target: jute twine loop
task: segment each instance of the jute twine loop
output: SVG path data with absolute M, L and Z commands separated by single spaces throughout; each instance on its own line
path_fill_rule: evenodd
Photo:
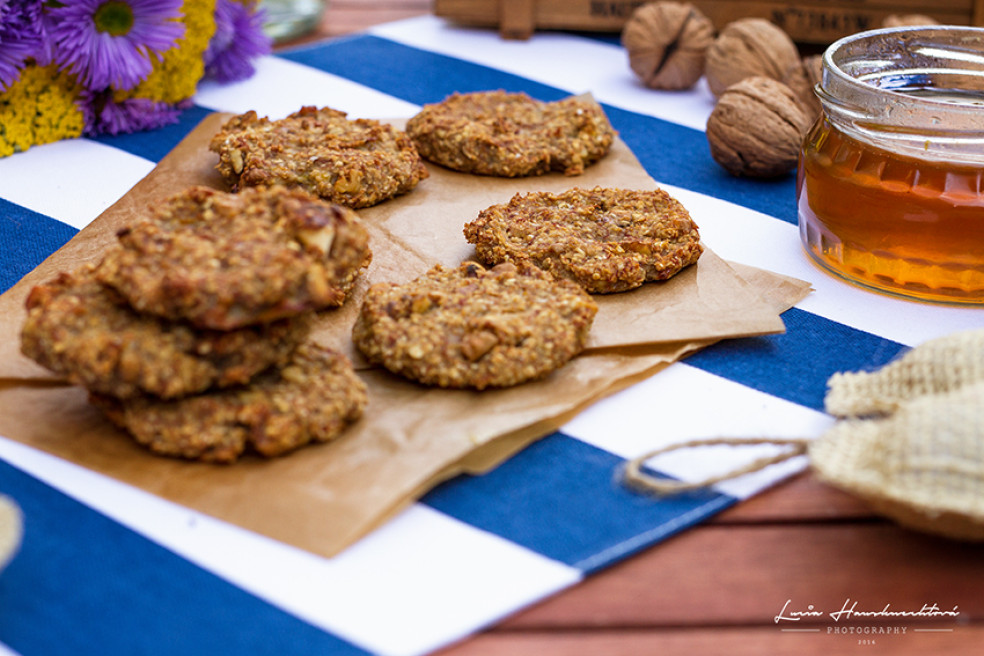
M 783 462 L 806 453 L 808 448 L 809 440 L 797 438 L 711 438 L 690 440 L 647 452 L 628 461 L 623 469 L 623 479 L 625 484 L 637 491 L 658 495 L 667 495 L 703 489 L 721 482 L 759 471 L 769 466 Z M 773 445 L 791 447 L 781 453 L 759 458 L 741 467 L 737 467 L 718 475 L 691 482 L 669 479 L 657 478 L 647 473 L 643 468 L 645 463 L 659 455 L 678 450 L 722 445 L 727 446 L 744 446 Z
M 839 421 L 816 440 L 753 438 L 724 438 L 689 441 L 648 452 L 630 461 L 623 472 L 626 485 L 635 489 L 663 495 L 701 489 L 807 453 L 816 478 L 866 501 L 875 511 L 913 529 L 957 539 L 984 541 L 984 330 L 977 329 L 930 340 L 910 350 L 877 371 L 837 373 L 830 377 L 824 408 Z M 779 455 L 760 459 L 717 476 L 693 483 L 658 479 L 642 471 L 643 463 L 667 451 L 713 445 L 748 445 L 775 444 L 791 447 Z

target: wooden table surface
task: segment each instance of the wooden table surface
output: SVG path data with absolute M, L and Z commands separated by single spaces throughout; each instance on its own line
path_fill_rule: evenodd
M 709 521 L 587 579 L 583 583 L 501 622 L 496 626 L 442 652 L 442 656 L 598 654 L 603 656 L 682 655 L 873 654 L 919 655 L 984 653 L 984 547 L 914 533 L 875 516 L 860 501 L 820 483 L 808 472 L 740 504 Z M 319 31 L 299 41 L 354 32 L 376 24 L 429 13 L 430 0 L 331 0 Z M 857 601 L 857 610 L 911 612 L 935 605 L 941 610 L 958 609 L 957 619 L 885 618 L 834 622 L 827 613 L 835 613 Z M 788 600 L 788 610 L 825 612 L 814 621 L 775 621 Z

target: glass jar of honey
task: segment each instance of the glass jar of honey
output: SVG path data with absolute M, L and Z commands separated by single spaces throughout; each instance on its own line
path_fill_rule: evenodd
M 801 238 L 808 253 L 821 267 L 852 282 L 881 291 L 927 301 L 984 304 L 984 28 L 935 26 L 876 30 L 850 36 L 833 43 L 823 55 L 822 78 L 816 89 L 824 111 L 804 141 L 797 176 L 798 219 Z

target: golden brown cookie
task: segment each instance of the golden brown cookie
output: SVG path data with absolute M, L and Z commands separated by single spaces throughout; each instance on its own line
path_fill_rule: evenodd
M 611 293 L 632 289 L 648 281 L 666 280 L 697 260 L 702 252 L 698 228 L 683 205 L 662 190 L 643 191 L 603 188 L 584 189 L 575 188 L 559 194 L 540 192 L 516 195 L 507 203 L 488 207 L 463 228 L 466 240 L 475 245 L 478 258 L 487 265 L 528 261 L 558 277 L 576 282 L 590 293 Z
M 306 342 L 296 349 L 291 360 L 286 366 L 266 371 L 246 387 L 217 391 L 172 401 L 141 397 L 124 401 L 101 395 L 91 395 L 91 401 L 104 412 L 111 421 L 128 431 L 138 443 L 161 455 L 221 463 L 234 462 L 248 449 L 267 457 L 278 456 L 309 444 L 327 442 L 335 438 L 360 417 L 367 402 L 366 387 L 343 354 Z
M 537 101 L 526 94 L 491 91 L 451 95 L 439 103 L 427 105 L 407 123 L 406 129 L 423 158 L 454 170 L 498 177 L 520 177 L 559 171 L 567 175 L 579 175 L 589 166 L 607 154 L 616 135 L 601 107 L 595 103 L 572 97 L 553 102 Z
M 21 349 L 24 354 L 73 383 L 103 394 L 124 398 L 147 394 L 165 398 L 174 398 L 200 392 L 212 387 L 225 387 L 247 383 L 255 375 L 271 366 L 284 364 L 293 350 L 308 335 L 310 324 L 308 315 L 230 331 L 197 330 L 189 324 L 136 313 L 116 293 L 95 280 L 92 266 L 88 265 L 73 273 L 62 273 L 52 280 L 34 287 L 27 298 L 28 315 L 21 332 Z
M 425 384 L 450 388 L 506 387 L 541 377 L 564 364 L 582 350 L 598 307 L 584 291 L 569 281 L 560 281 L 533 266 L 505 264 L 489 269 L 470 261 L 457 268 L 436 267 L 424 275 L 406 284 L 379 283 L 370 288 L 353 330 L 353 341 L 368 360 L 400 375 Z
M 268 322 L 314 310 L 340 306 L 371 257 L 368 232 L 352 210 L 320 200 L 306 192 L 279 187 L 256 187 L 234 194 L 203 187 L 193 187 L 170 198 L 153 216 L 121 231 L 117 247 L 109 251 L 97 271 L 99 280 L 119 291 L 136 310 L 175 320 L 186 320 L 199 327 L 224 330 Z
M 258 117 L 253 111 L 231 118 L 211 140 L 210 149 L 219 154 L 218 170 L 234 190 L 252 186 L 283 185 L 302 188 L 326 200 L 353 208 L 367 207 L 408 192 L 429 175 L 409 136 L 392 126 L 369 119 L 349 120 L 344 112 L 328 108 L 304 107 L 279 121 Z

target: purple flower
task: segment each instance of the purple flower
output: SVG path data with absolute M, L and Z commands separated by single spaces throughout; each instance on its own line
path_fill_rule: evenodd
M 5 91 L 17 80 L 28 59 L 38 58 L 44 51 L 44 41 L 41 16 L 42 12 L 41 3 L 37 0 L 0 0 L 0 91 Z
M 248 3 L 238 2 L 234 0 L 217 0 L 215 11 L 216 30 L 209 44 L 204 57 L 206 77 L 222 82 L 230 82 L 245 79 L 251 76 L 255 71 L 252 61 L 255 57 L 269 53 L 271 49 L 271 40 L 262 31 L 264 12 Z
M 82 84 L 91 89 L 103 89 L 110 87 L 122 90 L 131 89 L 145 79 L 153 67 L 153 58 L 173 47 L 176 41 L 184 35 L 185 26 L 180 21 L 182 0 L 73 0 L 51 6 L 49 10 L 49 28 L 55 59 L 62 68 L 76 75 Z
M 111 92 L 83 91 L 79 103 L 85 118 L 84 135 L 89 136 L 104 134 L 114 135 L 158 128 L 167 125 L 177 123 L 183 110 L 191 105 L 191 101 L 187 100 L 174 104 L 143 98 L 130 98 L 118 101 L 113 100 Z

